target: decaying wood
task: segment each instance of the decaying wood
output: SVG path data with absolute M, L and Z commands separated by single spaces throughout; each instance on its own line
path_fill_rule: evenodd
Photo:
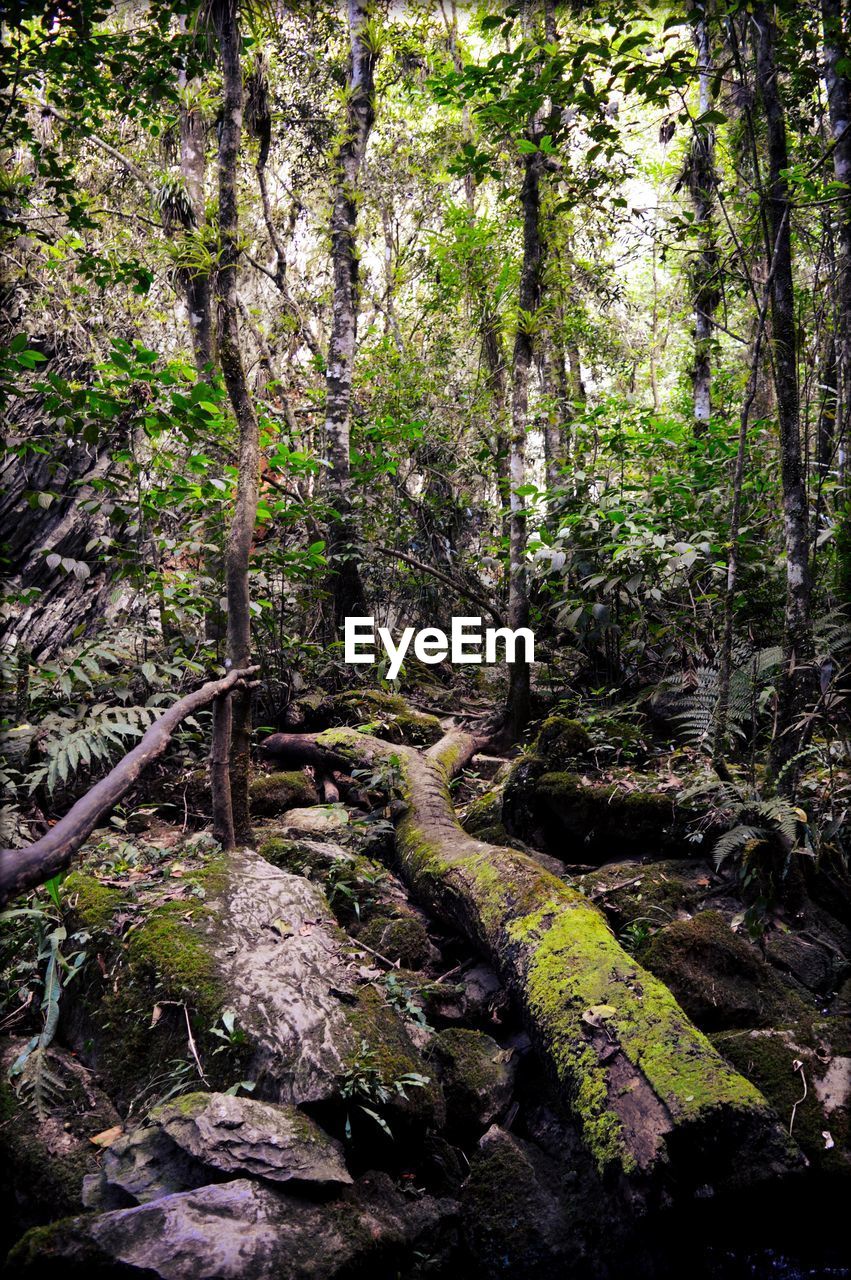
M 147 766 L 164 753 L 176 728 L 190 715 L 243 684 L 258 668 L 253 667 L 240 670 L 232 670 L 222 679 L 208 682 L 173 705 L 148 729 L 138 744 L 99 782 L 78 801 L 71 809 L 44 837 L 27 848 L 0 850 L 0 906 L 19 893 L 37 886 L 66 868 L 74 854 L 98 825 L 122 798 Z
M 289 762 L 336 763 L 341 759 L 377 767 L 393 758 L 401 777 L 406 809 L 397 827 L 397 850 L 403 872 L 413 892 L 432 912 L 464 932 L 495 965 L 522 1011 L 530 1033 L 601 1168 L 647 1193 L 672 1177 L 681 1194 L 702 1186 L 743 1185 L 794 1168 L 798 1158 L 761 1094 L 730 1067 L 680 1009 L 671 993 L 621 948 L 596 906 L 523 852 L 483 843 L 465 834 L 459 823 L 448 791 L 449 778 L 469 760 L 479 744 L 472 736 L 455 730 L 425 753 L 372 738 L 349 729 L 334 729 L 313 735 L 274 735 L 264 743 L 266 753 Z

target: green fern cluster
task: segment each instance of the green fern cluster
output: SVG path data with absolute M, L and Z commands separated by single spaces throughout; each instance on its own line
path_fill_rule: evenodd
M 66 709 L 59 713 L 48 715 L 42 722 L 38 733 L 46 735 L 41 747 L 46 760 L 29 772 L 28 785 L 30 794 L 43 784 L 51 795 L 60 785 L 66 786 L 81 767 L 90 768 L 98 763 L 110 763 L 118 752 L 127 750 L 127 739 L 140 737 L 161 713 L 157 708 L 146 706 L 114 707 L 99 703 L 90 708 Z

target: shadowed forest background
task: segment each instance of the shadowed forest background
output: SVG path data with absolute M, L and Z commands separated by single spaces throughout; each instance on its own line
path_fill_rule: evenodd
M 173 1277 L 668 1276 L 682 1273 L 685 1244 L 703 1242 L 687 1269 L 709 1279 L 851 1275 L 841 1209 L 849 1189 L 851 954 L 848 601 L 851 596 L 851 18 L 840 0 L 649 5 L 389 3 L 23 3 L 2 15 L 0 210 L 3 740 L 0 1147 L 4 1153 L 6 1274 Z M 357 615 L 391 630 L 450 628 L 453 616 L 536 634 L 535 662 L 453 665 L 410 650 L 396 680 L 379 645 L 374 666 L 345 662 L 342 624 Z

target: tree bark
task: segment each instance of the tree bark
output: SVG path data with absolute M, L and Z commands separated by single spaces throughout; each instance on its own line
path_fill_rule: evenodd
M 784 171 L 789 167 L 786 126 L 775 58 L 775 28 L 764 3 L 754 6 L 753 18 L 757 33 L 756 50 L 757 84 L 766 119 L 768 172 L 767 181 L 769 227 L 773 243 L 771 293 L 772 338 L 780 440 L 780 456 L 786 556 L 786 599 L 784 625 L 784 659 L 778 699 L 778 727 L 772 750 L 772 768 L 776 774 L 795 754 L 798 740 L 793 728 L 806 703 L 812 657 L 811 580 L 809 552 L 807 499 L 801 453 L 800 412 L 796 357 L 796 331 L 789 193 Z
M 191 214 L 190 229 L 197 231 L 205 223 L 205 124 L 201 108 L 184 101 L 179 107 L 180 153 L 180 165 Z M 183 266 L 178 274 L 185 294 L 194 358 L 199 377 L 204 377 L 207 367 L 214 362 L 215 356 L 213 335 L 212 292 L 209 271 L 200 267 Z M 181 74 L 181 89 L 185 91 L 187 87 L 185 76 Z
M 397 828 L 397 850 L 405 878 L 420 901 L 453 927 L 460 928 L 495 965 L 524 1015 L 527 1027 L 566 1104 L 574 1111 L 582 1137 L 604 1173 L 626 1179 L 640 1195 L 659 1189 L 663 1177 L 685 1197 L 708 1184 L 735 1183 L 740 1186 L 797 1166 L 798 1156 L 759 1092 L 731 1069 L 683 1013 L 668 990 L 622 950 L 599 911 L 589 900 L 521 852 L 476 841 L 460 828 L 449 793 L 448 780 L 473 756 L 481 740 L 454 730 L 426 753 L 386 743 L 351 730 L 337 729 L 313 735 L 274 735 L 262 744 L 267 753 L 290 764 L 324 761 L 331 768 L 341 760 L 373 767 L 393 757 L 400 769 L 406 808 Z
M 713 320 L 718 301 L 717 277 L 718 260 L 713 221 L 713 192 L 716 179 L 714 128 L 709 124 L 698 124 L 694 130 L 689 163 L 689 186 L 695 213 L 695 228 L 700 244 L 693 268 L 695 356 L 693 373 L 694 429 L 696 436 L 704 433 L 711 418 L 712 408 L 711 389 Z M 711 81 L 713 72 L 708 20 L 704 11 L 696 26 L 695 39 L 697 48 L 699 87 L 699 117 L 712 109 Z
M 833 150 L 834 173 L 836 180 L 844 185 L 844 196 L 838 207 L 836 245 L 835 289 L 836 307 L 836 419 L 834 440 L 829 452 L 839 457 L 840 510 L 837 516 L 842 526 L 838 543 L 844 548 L 845 580 L 839 583 L 840 598 L 847 597 L 848 551 L 851 546 L 851 503 L 845 490 L 848 451 L 851 446 L 851 77 L 847 70 L 851 49 L 848 25 L 847 5 L 840 0 L 822 0 L 824 40 L 824 75 L 827 94 Z
M 518 492 L 526 482 L 526 439 L 528 420 L 530 374 L 534 355 L 533 330 L 541 298 L 541 269 L 543 250 L 540 223 L 540 185 L 543 155 L 538 151 L 524 156 L 524 178 L 521 190 L 521 204 L 523 212 L 523 259 L 519 292 L 519 313 L 512 360 L 512 426 L 509 462 L 510 496 L 508 626 L 514 630 L 529 625 L 529 590 L 526 557 L 526 498 Z M 528 662 L 518 658 L 509 670 L 509 687 L 507 709 L 508 728 L 516 739 L 522 736 L 530 717 L 530 667 Z
M 326 378 L 326 406 L 325 429 L 330 466 L 329 497 L 335 513 L 329 528 L 329 559 L 335 633 L 346 617 L 362 611 L 363 591 L 350 489 L 350 437 L 353 370 L 357 337 L 359 263 L 356 243 L 359 181 L 361 167 L 374 118 L 374 80 L 375 54 L 370 46 L 366 26 L 370 11 L 368 0 L 349 0 L 350 64 L 344 135 L 335 159 L 335 184 L 331 226 L 333 285 L 332 322 Z
M 216 281 L 219 360 L 239 432 L 238 478 L 235 505 L 228 533 L 226 552 L 227 644 L 229 662 L 237 669 L 248 666 L 251 646 L 249 560 L 255 530 L 259 477 L 259 428 L 243 365 L 239 331 L 237 277 L 239 242 L 237 167 L 242 133 L 243 87 L 236 0 L 221 0 L 216 12 L 223 77 L 223 105 L 218 157 L 220 240 L 219 264 Z M 248 795 L 251 727 L 251 692 L 243 686 L 233 697 L 230 784 L 235 840 L 245 841 L 251 833 Z
M 43 838 L 25 849 L 0 849 L 0 905 L 4 905 L 9 899 L 44 882 L 66 868 L 74 855 L 98 824 L 122 798 L 147 766 L 164 753 L 176 728 L 185 718 L 244 684 L 257 668 L 233 669 L 222 679 L 209 682 L 172 705 L 151 725 L 135 748 L 130 752 L 59 820 Z

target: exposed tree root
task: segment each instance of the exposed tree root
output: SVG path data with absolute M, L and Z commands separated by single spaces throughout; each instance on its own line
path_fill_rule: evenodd
M 482 743 L 471 735 L 454 730 L 426 752 L 387 743 L 349 729 L 332 729 L 314 735 L 275 734 L 263 744 L 264 753 L 288 763 L 386 765 L 398 771 L 406 808 L 397 825 L 397 850 L 403 871 L 415 895 L 437 915 L 462 930 L 497 967 L 521 1009 L 530 1032 L 602 1171 L 625 1178 L 643 1196 L 661 1189 L 687 1195 L 700 1188 L 742 1186 L 795 1169 L 801 1160 L 760 1093 L 731 1068 L 687 1018 L 666 986 L 642 969 L 620 946 L 595 905 L 522 852 L 480 842 L 462 831 L 447 786 Z

